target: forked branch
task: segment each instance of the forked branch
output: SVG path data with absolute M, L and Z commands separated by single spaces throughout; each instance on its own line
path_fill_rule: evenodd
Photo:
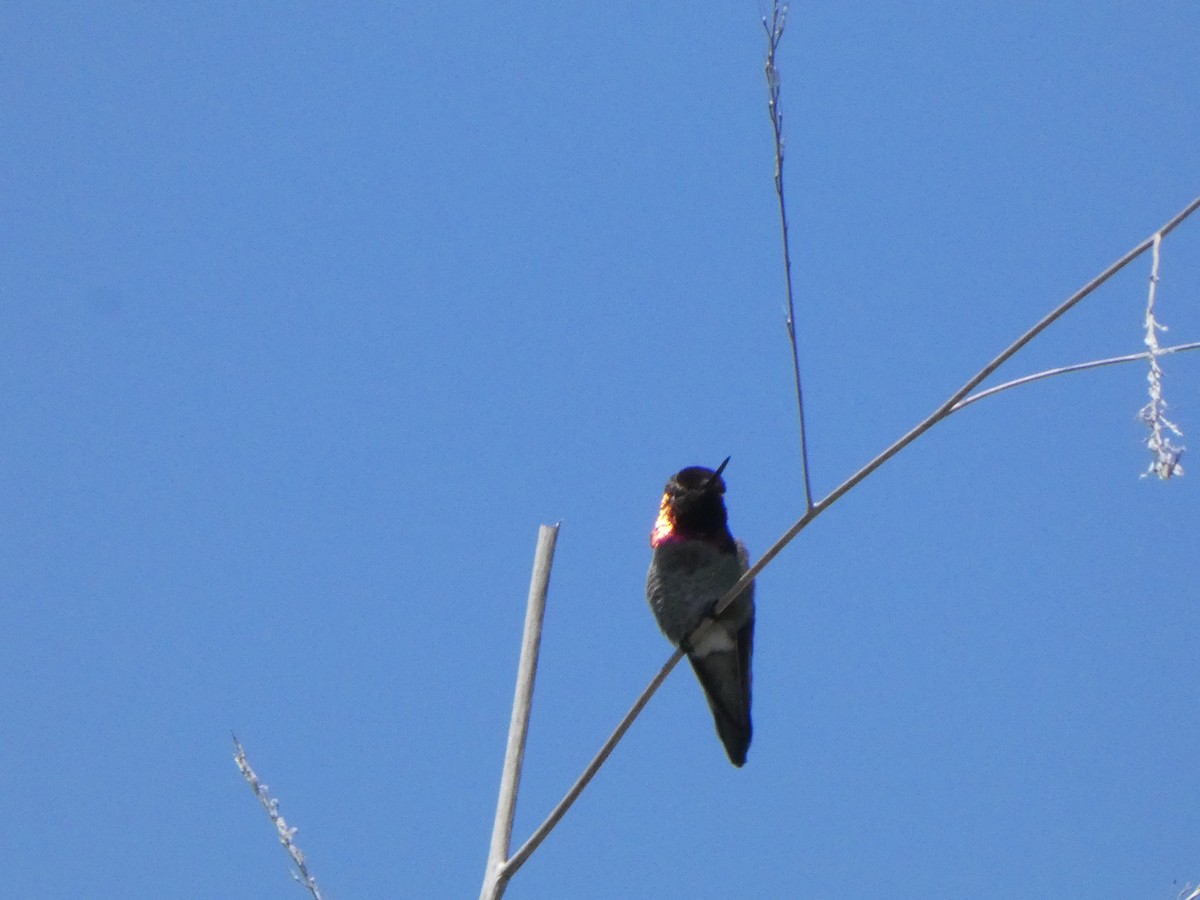
M 804 513 L 715 605 L 714 617 L 724 610 L 775 557 L 812 521 L 881 466 L 935 425 L 974 402 L 1001 391 L 1066 372 L 1146 358 L 1145 353 L 1080 364 L 1029 376 L 973 395 L 975 388 L 1034 338 L 1177 226 L 1200 207 L 1198 196 L 1153 235 L 1140 243 L 1077 291 L 1013 342 L 921 422 L 870 461 L 822 499 L 812 504 Z M 638 715 L 683 656 L 678 648 L 654 677 L 569 791 L 533 835 L 504 866 L 506 880 L 522 864 L 557 824 L 606 760 Z M 1200 348 L 1199 342 L 1157 351 L 1162 353 Z
M 774 0 L 771 17 L 762 19 L 769 43 L 765 67 L 775 152 L 775 184 L 780 215 L 787 294 L 787 329 L 791 346 L 800 429 L 805 512 L 715 605 L 714 616 L 719 615 L 773 559 L 814 519 L 916 439 L 955 412 L 996 393 L 1056 375 L 1161 355 L 1166 353 L 1200 348 L 1200 343 L 1160 349 L 1155 346 L 1146 353 L 1089 362 L 1038 373 L 973 394 L 977 387 L 1039 334 L 1153 245 L 1156 251 L 1163 237 L 1200 207 L 1200 197 L 1195 199 L 1150 237 L 1138 244 L 1021 335 L 924 419 L 818 502 L 812 499 L 805 432 L 804 409 L 796 335 L 787 218 L 783 179 L 784 141 L 779 103 L 780 81 L 774 58 L 783 33 L 787 7 Z M 488 875 L 492 890 L 485 879 L 484 899 L 493 900 L 501 895 L 508 881 L 560 821 L 615 748 L 639 714 L 683 656 L 678 648 L 661 668 L 568 792 L 520 849 L 505 861 L 511 814 L 499 841 L 501 817 L 499 811 Z
M 814 519 L 878 468 L 935 425 L 966 405 L 963 401 L 988 377 L 1038 335 L 1135 259 L 1152 247 L 1200 207 L 1198 196 L 1152 235 L 1141 242 L 1068 298 L 1013 342 L 954 393 L 932 413 L 805 512 L 763 555 L 716 605 L 714 614 L 719 614 L 737 597 L 763 568 Z

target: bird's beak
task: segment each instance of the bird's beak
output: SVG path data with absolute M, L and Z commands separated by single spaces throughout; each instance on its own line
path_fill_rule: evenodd
M 727 457 L 713 473 L 707 481 L 705 485 L 706 488 L 715 484 L 720 478 L 722 473 L 730 461 L 731 457 Z

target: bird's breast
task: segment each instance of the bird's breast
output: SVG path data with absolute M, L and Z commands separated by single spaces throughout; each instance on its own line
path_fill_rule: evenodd
M 661 629 L 674 644 L 680 644 L 712 610 L 717 601 L 736 583 L 745 569 L 739 554 L 721 550 L 706 542 L 689 540 L 662 544 L 655 548 L 647 578 L 647 598 Z M 748 592 L 733 603 L 722 619 L 732 618 L 735 626 L 752 614 L 753 605 Z

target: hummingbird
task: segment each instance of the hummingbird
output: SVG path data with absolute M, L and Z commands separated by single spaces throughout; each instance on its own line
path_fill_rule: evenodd
M 684 650 L 704 691 L 719 736 L 734 767 L 743 766 L 751 739 L 751 662 L 755 612 L 752 581 L 719 616 L 713 616 L 715 605 L 749 568 L 746 546 L 732 537 L 727 524 L 727 513 L 723 497 L 726 487 L 721 475 L 729 461 L 728 457 L 716 470 L 695 466 L 684 468 L 668 479 L 650 538 L 653 553 L 646 584 L 647 599 L 660 628 L 670 641 Z

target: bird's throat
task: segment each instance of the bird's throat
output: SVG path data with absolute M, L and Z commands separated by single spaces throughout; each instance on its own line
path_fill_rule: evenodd
M 650 542 L 652 548 L 656 548 L 663 544 L 675 542 L 681 540 L 675 529 L 674 518 L 668 495 L 664 494 L 658 515 L 651 533 Z

